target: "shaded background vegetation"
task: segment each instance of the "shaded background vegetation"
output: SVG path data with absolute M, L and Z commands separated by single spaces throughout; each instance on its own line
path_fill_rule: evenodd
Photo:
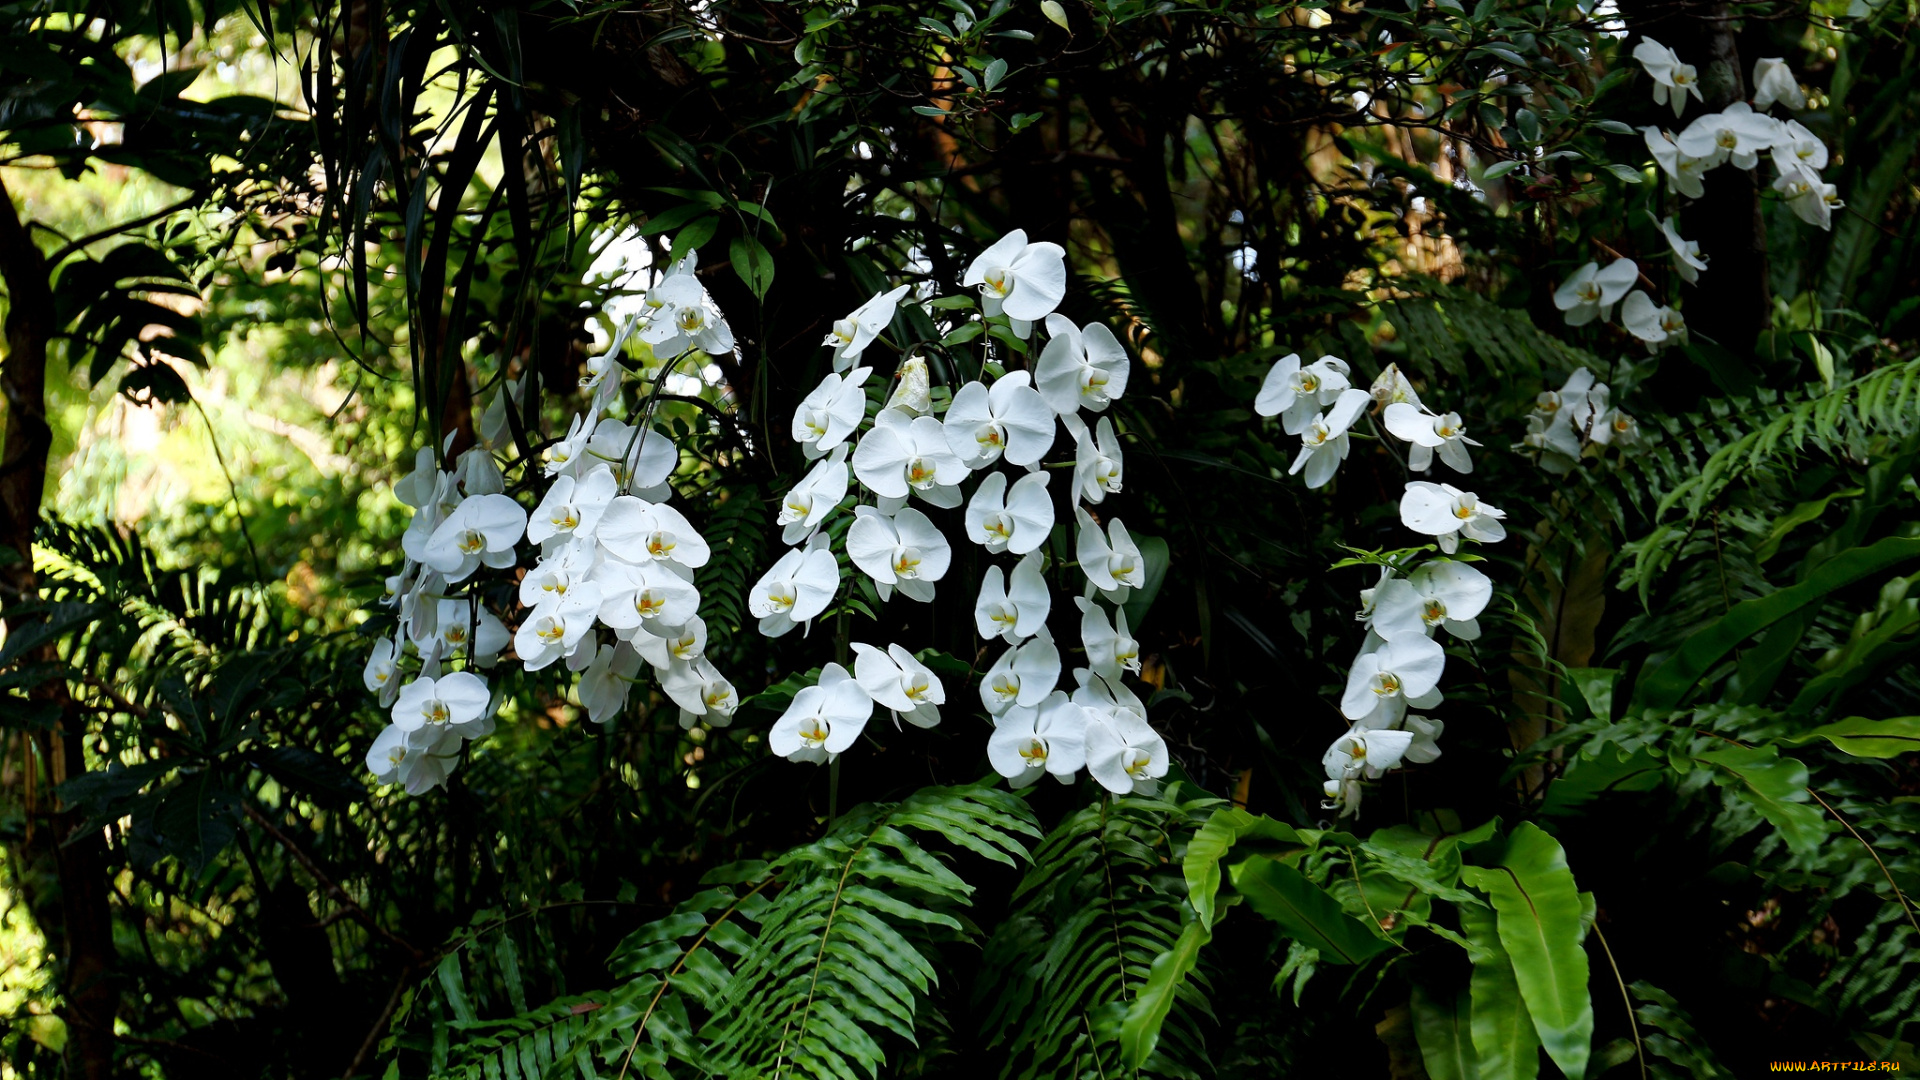
M 550 1001 L 613 1014 L 630 932 L 695 896 L 703 873 L 820 838 L 833 810 L 984 776 L 984 723 L 956 707 L 939 730 L 888 732 L 847 757 L 836 799 L 824 771 L 772 761 L 758 736 L 785 705 L 778 683 L 827 659 L 821 640 L 758 638 L 741 593 L 770 560 L 773 503 L 802 465 L 783 433 L 790 407 L 827 371 L 826 325 L 890 280 L 953 286 L 971 256 L 1012 227 L 1068 248 L 1069 316 L 1114 324 L 1138 365 L 1118 414 L 1130 461 L 1119 513 L 1172 554 L 1140 633 L 1152 708 L 1186 782 L 1170 802 L 1075 826 L 1087 792 L 1048 785 L 1028 799 L 1043 828 L 1094 829 L 1126 853 L 1124 897 L 1063 869 L 1039 895 L 983 862 L 963 866 L 988 943 L 935 940 L 946 965 L 915 1044 L 887 1042 L 889 1074 L 1094 1073 L 1098 1051 L 1024 1046 L 1002 994 L 1041 1017 L 1093 1017 L 1132 994 L 1186 902 L 1172 858 L 1215 796 L 1305 827 L 1319 823 L 1319 752 L 1344 726 L 1333 703 L 1360 635 L 1351 614 L 1373 568 L 1326 569 L 1353 548 L 1397 547 L 1400 463 L 1366 440 L 1329 493 L 1284 480 L 1291 442 L 1250 412 L 1258 377 L 1283 353 L 1343 355 L 1366 377 L 1396 362 L 1486 444 L 1470 486 L 1507 510 L 1515 541 L 1487 553 L 1507 604 L 1451 669 L 1443 758 L 1375 786 L 1364 820 L 1458 831 L 1495 817 L 1538 820 L 1562 840 L 1618 965 L 1593 964 L 1601 1059 L 1630 1075 L 1639 1039 L 1657 1073 L 1736 1074 L 1772 1057 L 1912 1057 L 1915 758 L 1858 759 L 1819 741 L 1795 752 L 1832 812 L 1797 846 L 1687 760 L 1705 745 L 1786 738 L 1832 718 L 1917 714 L 1911 562 L 1861 576 L 1711 672 L 1691 698 L 1655 701 L 1638 681 L 1702 629 L 1855 549 L 1916 534 L 1916 88 L 1910 11 L 1893 2 L 1853 20 L 1824 4 L 1427 5 L 1067 4 L 1063 29 L 1033 4 L 948 4 L 0 5 L 0 167 L 6 314 L 4 757 L 4 1066 L 18 1075 L 423 1075 L 473 1062 L 523 1028 L 484 1026 Z M 579 366 L 613 328 L 598 312 L 638 267 L 692 251 L 742 345 L 659 413 L 690 455 L 675 484 L 718 556 L 701 580 L 716 661 L 751 698 L 732 729 L 684 733 L 656 694 L 607 727 L 589 725 L 554 675 L 500 671 L 511 700 L 445 791 L 417 800 L 368 788 L 359 756 L 383 720 L 357 673 L 386 616 L 373 605 L 405 519 L 388 486 L 418 445 L 470 444 L 477 406 L 506 379 L 528 375 L 535 443 L 573 411 Z M 1408 1007 L 1466 966 L 1414 931 L 1404 956 L 1306 978 L 1267 924 L 1236 918 L 1208 954 L 1208 1008 L 1180 1012 L 1158 1069 L 1248 1077 L 1333 1069 L 1420 1075 Z M 1682 209 L 1645 164 L 1640 135 L 1601 125 L 1669 123 L 1623 57 L 1640 35 L 1738 62 L 1707 81 L 1713 107 L 1737 99 L 1755 58 L 1783 55 L 1810 87 L 1848 212 L 1814 232 L 1731 168 Z M 1695 340 L 1653 356 L 1613 326 L 1562 327 L 1550 284 L 1616 250 L 1681 299 Z M 1604 376 L 1648 438 L 1558 476 L 1517 445 L 1534 397 L 1583 365 Z M 1141 926 L 1078 987 L 1032 984 L 1032 953 L 1082 947 L 1066 915 L 1090 904 Z M 967 610 L 953 598 L 836 630 L 913 641 L 984 668 Z M 1671 279 L 1656 222 L 1673 210 L 1714 261 L 1697 289 Z M 893 327 L 955 385 L 968 354 L 912 309 Z

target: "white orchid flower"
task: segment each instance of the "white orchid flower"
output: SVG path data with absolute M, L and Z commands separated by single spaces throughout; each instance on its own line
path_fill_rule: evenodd
M 480 666 L 490 666 L 511 641 L 511 636 L 500 619 L 489 610 L 468 598 L 446 598 L 439 601 L 437 636 L 443 658 L 457 652 L 465 652 Z
M 615 559 L 637 565 L 656 563 L 663 564 L 684 579 L 691 580 L 693 570 L 706 565 L 712 556 L 710 546 L 685 517 L 673 506 L 632 496 L 621 496 L 612 500 L 599 521 L 595 538 L 602 552 Z
M 640 669 L 642 659 L 629 643 L 622 642 L 615 645 L 599 647 L 593 660 L 582 673 L 577 689 L 577 694 L 592 723 L 605 723 L 624 710 L 628 696 Z
M 437 459 L 430 447 L 417 448 L 414 469 L 395 482 L 392 490 L 396 498 L 405 505 L 419 510 L 434 500 L 440 474 L 437 465 Z
M 632 631 L 645 626 L 680 627 L 697 612 L 700 598 L 695 587 L 659 563 L 633 564 L 609 561 L 601 564 L 595 576 L 603 596 L 598 619 L 624 639 L 632 637 Z
M 587 446 L 587 453 L 594 461 L 608 463 L 616 480 L 625 491 L 655 502 L 664 501 L 672 493 L 666 482 L 679 464 L 678 450 L 669 437 L 657 429 L 640 429 L 616 419 L 609 418 L 599 421 Z
M 1798 111 L 1806 108 L 1807 100 L 1797 80 L 1783 58 L 1759 58 L 1755 63 L 1752 80 L 1754 89 L 1753 109 L 1763 111 L 1777 102 L 1792 110 Z
M 611 469 L 604 465 L 596 465 L 581 479 L 564 474 L 556 478 L 539 505 L 529 519 L 526 532 L 527 539 L 548 551 L 576 537 L 592 537 L 601 516 L 616 494 L 618 486 Z
M 776 523 L 783 526 L 782 540 L 789 545 L 802 543 L 815 532 L 846 496 L 849 485 L 849 473 L 847 462 L 849 447 L 843 443 L 835 447 L 826 458 L 818 462 L 801 481 L 792 488 L 783 499 Z
M 903 501 L 911 492 L 936 507 L 951 508 L 959 505 L 962 499 L 958 486 L 970 473 L 949 445 L 940 422 L 931 416 L 911 417 L 897 410 L 888 409 L 880 411 L 871 430 L 860 440 L 852 455 L 852 468 L 856 477 L 870 490 L 885 499 Z
M 759 631 L 766 637 L 779 637 L 796 627 L 807 623 L 824 610 L 839 587 L 839 566 L 831 550 L 824 542 L 824 536 L 818 534 L 806 548 L 791 549 L 758 580 L 748 598 L 749 611 L 759 622 Z
M 1065 416 L 1084 408 L 1101 413 L 1124 394 L 1130 375 L 1130 361 L 1124 348 L 1104 323 L 1089 323 L 1084 329 L 1075 327 L 1071 320 L 1056 314 L 1046 318 L 1050 338 L 1034 367 L 1033 378 L 1039 393 L 1053 412 Z
M 950 449 L 968 468 L 983 468 L 1003 456 L 1011 464 L 1023 467 L 1034 465 L 1051 449 L 1057 432 L 1055 415 L 1033 385 L 1030 372 L 1015 370 L 996 380 L 991 388 L 975 380 L 955 392 L 942 426 Z
M 905 357 L 898 366 L 894 375 L 895 385 L 884 406 L 885 410 L 898 411 L 915 417 L 929 414 L 932 410 L 931 397 L 931 377 L 926 358 L 918 354 Z
M 1375 779 L 1401 764 L 1414 739 L 1413 732 L 1390 729 L 1352 730 L 1336 739 L 1323 756 L 1322 763 L 1327 777 L 1333 781 L 1351 781 L 1363 778 Z
M 1651 348 L 1660 344 L 1679 344 L 1685 342 L 1686 326 L 1683 316 L 1671 306 L 1657 305 L 1642 291 L 1636 289 L 1626 299 L 1621 308 L 1621 324 L 1634 336 L 1647 343 Z
M 1777 169 L 1784 173 L 1791 166 L 1797 164 L 1816 171 L 1825 168 L 1829 162 L 1829 152 L 1825 143 L 1797 120 L 1788 120 L 1779 125 L 1777 137 L 1771 148 L 1771 156 Z
M 1435 537 L 1442 551 L 1450 554 L 1457 550 L 1461 536 L 1480 542 L 1495 542 L 1505 537 L 1504 512 L 1493 506 L 1479 501 L 1474 493 L 1463 491 L 1450 485 L 1413 480 L 1407 484 L 1400 505 L 1402 524 L 1416 532 Z
M 984 707 L 989 714 L 999 718 L 1016 706 L 1031 708 L 1040 704 L 1056 688 L 1062 668 L 1060 653 L 1050 634 L 1043 625 L 1032 639 L 1001 654 L 982 679 L 979 692 Z
M 1322 809 L 1331 810 L 1339 809 L 1339 818 L 1357 816 L 1362 801 L 1363 785 L 1355 780 L 1330 780 L 1324 782 Z
M 1711 166 L 1709 159 L 1686 154 L 1680 148 L 1671 134 L 1653 126 L 1641 128 L 1646 145 L 1660 167 L 1667 175 L 1674 190 L 1689 198 L 1700 198 L 1704 196 L 1704 174 Z
M 551 443 L 541 451 L 544 474 L 550 477 L 574 474 L 586 458 L 588 444 L 594 430 L 585 415 L 575 413 L 566 436 Z
M 1255 412 L 1262 417 L 1281 416 L 1283 431 L 1290 435 L 1300 434 L 1319 410 L 1336 402 L 1344 391 L 1350 388 L 1350 369 L 1345 361 L 1329 355 L 1303 366 L 1297 353 L 1292 353 L 1277 360 L 1264 378 L 1254 404 Z
M 391 725 L 382 731 L 368 751 L 365 763 L 379 784 L 401 783 L 409 795 L 420 795 L 443 783 L 457 767 L 463 739 L 456 733 L 422 728 L 412 732 Z
M 1661 222 L 1661 231 L 1672 252 L 1674 268 L 1681 278 L 1689 284 L 1697 283 L 1700 271 L 1707 270 L 1707 261 L 1697 242 L 1681 238 L 1678 232 L 1677 218 L 1671 215 Z
M 1009 576 L 999 566 L 989 566 L 983 572 L 980 592 L 975 605 L 976 630 L 983 639 L 1001 638 L 1011 644 L 1016 644 L 1044 629 L 1051 606 L 1051 595 L 1041 571 L 1041 554 L 1037 551 L 1028 554 L 1018 562 Z
M 1783 170 L 1773 183 L 1773 189 L 1782 196 L 1790 208 L 1801 220 L 1826 230 L 1831 230 L 1831 211 L 1845 205 L 1836 198 L 1834 185 L 1823 183 L 1817 172 L 1803 165 L 1795 164 L 1790 168 Z
M 1117 679 L 1110 680 L 1096 674 L 1089 668 L 1078 668 L 1073 671 L 1076 687 L 1071 696 L 1073 701 L 1095 714 L 1126 713 L 1145 721 L 1147 714 L 1146 705 Z
M 1379 714 L 1390 718 L 1388 724 L 1399 719 L 1411 699 L 1423 699 L 1435 690 L 1445 665 L 1445 649 L 1421 632 L 1402 632 L 1386 638 L 1376 648 L 1357 657 L 1351 670 L 1341 704 L 1342 713 L 1350 720 L 1360 721 Z
M 1104 715 L 1090 714 L 1085 731 L 1084 744 L 1088 773 L 1107 790 L 1116 794 L 1154 794 L 1158 789 L 1158 779 L 1166 775 L 1170 762 L 1166 741 L 1142 719 L 1124 711 Z
M 491 452 L 483 446 L 475 445 L 461 454 L 454 470 L 459 489 L 466 495 L 496 494 L 505 492 L 504 477 Z
M 401 690 L 391 710 L 392 723 L 402 731 L 411 732 L 425 728 L 446 731 L 481 720 L 487 712 L 490 700 L 486 682 L 470 672 L 460 671 L 434 678 L 420 677 L 406 684 Z
M 837 663 L 829 663 L 823 667 L 819 682 L 798 692 L 782 717 L 775 722 L 769 734 L 769 745 L 775 754 L 790 760 L 824 763 L 848 749 L 863 730 L 872 712 L 873 700 L 846 669 Z
M 1598 319 L 1610 319 L 1612 307 L 1623 298 L 1638 278 L 1638 268 L 1632 260 L 1621 257 L 1603 269 L 1595 262 L 1589 262 L 1574 272 L 1554 293 L 1555 306 L 1565 313 L 1568 326 L 1580 326 Z
M 851 560 L 875 581 L 882 601 L 889 599 L 895 587 L 908 598 L 929 603 L 935 596 L 935 583 L 946 573 L 951 561 L 951 548 L 942 532 L 918 509 L 905 508 L 890 518 L 873 507 L 864 505 L 855 508 L 856 519 L 846 535 L 846 549 Z
M 1349 451 L 1348 431 L 1371 400 L 1368 391 L 1349 389 L 1342 392 L 1330 412 L 1313 417 L 1301 433 L 1302 446 L 1289 470 L 1289 476 L 1305 470 L 1308 489 L 1317 489 L 1330 481 Z
M 1024 555 L 1036 549 L 1045 542 L 1055 522 L 1055 510 L 1047 489 L 1049 475 L 1044 472 L 1030 473 L 1009 485 L 1005 473 L 996 472 L 988 475 L 977 488 L 965 511 L 965 527 L 968 538 L 994 553 L 1009 552 L 1015 555 Z
M 1743 171 L 1755 168 L 1761 153 L 1772 148 L 1780 137 L 1779 122 L 1764 114 L 1755 112 L 1745 102 L 1734 102 L 1719 113 L 1700 116 L 1676 137 L 1675 143 L 1682 154 L 1702 159 L 1709 169 L 1727 161 Z
M 707 642 L 707 631 L 705 621 L 697 615 L 689 618 L 683 626 L 651 628 L 645 635 L 636 634 L 631 643 L 641 657 L 658 670 L 666 670 L 676 662 L 690 662 L 704 656 L 704 649 Z
M 1138 642 L 1131 636 L 1124 607 L 1116 607 L 1111 622 L 1104 609 L 1090 599 L 1082 597 L 1075 600 L 1082 613 L 1081 632 L 1089 670 L 1105 679 L 1118 681 L 1125 670 L 1138 675 L 1141 670 Z
M 593 627 L 601 609 L 600 587 L 590 580 L 576 583 L 562 595 L 557 595 L 533 607 L 523 618 L 514 638 L 515 651 L 528 671 L 539 670 L 562 658 L 571 656 L 582 639 Z
M 1472 472 L 1472 461 L 1466 447 L 1482 445 L 1466 436 L 1463 423 L 1457 411 L 1436 415 L 1406 403 L 1396 403 L 1388 405 L 1382 417 L 1388 432 L 1410 444 L 1408 455 L 1410 469 L 1423 472 L 1429 469 L 1436 451 L 1442 461 L 1455 471 L 1463 474 Z
M 983 313 L 989 317 L 1004 312 L 1013 323 L 1016 334 L 1025 337 L 1032 322 L 1045 318 L 1054 311 L 1065 294 L 1066 276 L 1063 247 L 1049 242 L 1028 243 L 1025 231 L 1017 228 L 983 251 L 969 266 L 962 280 L 963 287 L 979 286 Z
M 1565 471 L 1582 454 L 1586 437 L 1585 425 L 1575 426 L 1576 415 L 1583 419 L 1591 413 L 1586 400 L 1595 383 L 1592 373 L 1583 367 L 1575 370 L 1559 391 L 1544 391 L 1537 396 L 1535 408 L 1529 419 L 1529 432 L 1524 441 L 1528 445 L 1547 451 L 1551 457 L 1565 459 L 1565 463 L 1550 464 L 1544 457 L 1542 464 L 1547 465 L 1554 471 Z
M 1384 407 L 1400 403 L 1409 404 L 1417 408 L 1424 407 L 1412 384 L 1398 368 L 1396 363 L 1390 363 L 1370 385 L 1370 395 L 1374 402 Z
M 1375 726 L 1376 718 L 1355 722 L 1352 731 L 1370 733 L 1381 731 L 1396 731 L 1409 733 L 1412 737 L 1402 754 L 1403 761 L 1419 764 L 1430 763 L 1442 755 L 1436 742 L 1444 730 L 1444 722 L 1416 714 L 1409 713 L 1401 717 L 1397 722 Z
M 845 374 L 829 373 L 822 381 L 797 407 L 791 425 L 791 434 L 794 441 L 801 444 L 808 460 L 824 456 L 845 442 L 858 428 L 865 417 L 866 398 L 863 386 L 872 372 L 868 367 L 859 367 Z
M 551 598 L 564 595 L 573 585 L 589 581 L 600 560 L 598 546 L 591 539 L 576 539 L 560 546 L 543 556 L 521 579 L 517 596 L 523 605 L 531 608 Z
M 1592 419 L 1585 424 L 1591 442 L 1602 445 L 1618 444 L 1623 446 L 1632 445 L 1638 441 L 1637 421 L 1619 409 L 1610 407 L 1608 387 L 1604 384 L 1597 384 L 1588 396 L 1588 405 L 1592 412 Z
M 1476 640 L 1481 633 L 1476 618 L 1484 611 L 1492 595 L 1492 582 L 1479 570 L 1466 563 L 1444 559 L 1428 560 L 1403 578 L 1390 579 L 1379 586 L 1373 601 L 1370 626 L 1384 638 L 1407 632 L 1429 633 L 1441 627 L 1460 640 Z
M 874 702 L 893 711 L 896 715 L 921 728 L 931 728 L 940 722 L 939 706 L 945 702 L 944 688 L 937 676 L 902 646 L 891 643 L 884 651 L 869 644 L 851 643 L 856 656 L 854 671 L 856 681 Z
M 1109 495 L 1122 492 L 1124 473 L 1123 451 L 1109 417 L 1101 417 L 1092 431 L 1075 416 L 1069 426 L 1074 432 L 1075 446 L 1074 491 L 1079 499 L 1097 505 Z
M 639 337 L 650 344 L 658 357 L 671 358 L 693 348 L 715 356 L 732 352 L 736 343 L 731 328 L 693 274 L 669 274 L 648 294 L 645 302 L 651 313 L 638 332 Z
M 1395 579 L 1395 569 L 1391 566 L 1382 566 L 1375 586 L 1359 591 L 1360 606 L 1355 615 L 1355 620 L 1371 626 L 1379 592 L 1388 582 Z
M 901 285 L 890 291 L 877 293 L 847 316 L 834 322 L 822 344 L 833 346 L 833 367 L 835 371 L 845 371 L 858 360 L 866 347 L 883 333 L 894 317 L 898 302 L 910 289 L 911 285 Z
M 690 729 L 703 719 L 712 727 L 728 727 L 739 704 L 736 688 L 703 657 L 689 661 L 675 660 L 663 672 L 660 679 L 661 690 L 680 707 L 679 725 L 684 729 Z
M 998 718 L 988 742 L 988 756 L 993 768 L 1018 790 L 1037 781 L 1044 772 L 1067 784 L 1086 762 L 1086 738 L 1090 717 L 1063 692 L 1053 691 L 1031 705 L 1015 706 Z
M 482 565 L 497 568 L 511 567 L 515 561 L 514 547 L 524 534 L 528 520 L 525 510 L 510 497 L 503 494 L 485 494 L 466 498 L 436 527 L 424 546 L 421 562 L 444 575 L 449 583 L 460 582 Z
M 399 653 L 394 639 L 383 637 L 376 641 L 363 672 L 363 681 L 367 691 L 386 696 L 390 688 L 398 686 L 398 667 Z M 383 704 L 391 705 L 390 700 Z
M 1704 101 L 1698 83 L 1697 71 L 1693 65 L 1682 63 L 1675 52 L 1650 38 L 1643 38 L 1631 55 L 1638 60 L 1654 81 L 1653 98 L 1656 105 L 1671 104 L 1675 118 L 1684 112 L 1686 96 L 1690 94 L 1695 100 Z
M 1085 508 L 1075 507 L 1077 525 L 1076 553 L 1083 572 L 1091 584 L 1113 603 L 1124 603 L 1132 589 L 1145 587 L 1144 559 L 1119 517 L 1111 518 L 1105 536 Z

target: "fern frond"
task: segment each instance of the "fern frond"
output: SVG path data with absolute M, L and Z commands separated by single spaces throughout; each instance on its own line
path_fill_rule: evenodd
M 973 889 L 920 841 L 935 836 L 975 854 L 1010 865 L 1026 859 L 1025 837 L 1040 836 L 1023 800 L 989 787 L 924 790 L 898 805 L 855 810 L 825 839 L 787 853 L 771 869 L 784 885 L 763 914 L 757 939 L 712 1007 L 715 1017 L 702 1032 L 728 1075 L 835 1077 L 877 1076 L 886 1055 L 881 1041 L 891 1034 L 912 1044 L 940 975 L 930 953 L 937 942 L 967 938 L 971 931 L 954 913 L 970 905 Z
M 1128 1003 L 1144 984 L 1154 958 L 1171 947 L 1179 933 L 1186 889 L 1179 870 L 1185 841 L 1214 799 L 1180 800 L 1176 789 L 1161 798 L 1123 797 L 1086 808 L 1056 827 L 1035 852 L 1033 867 L 1015 891 L 1012 911 L 988 944 L 975 1002 L 984 1008 L 984 1035 L 989 1046 L 1006 1046 L 1009 1058 L 1003 1075 L 1020 1079 L 1113 1076 L 1122 1072 L 1116 1038 Z M 1143 1071 L 1163 1075 L 1188 1075 L 1205 1056 L 1198 1018 L 1212 1015 L 1205 996 L 1206 978 L 1199 972 L 1183 988 L 1162 1030 L 1161 1045 Z

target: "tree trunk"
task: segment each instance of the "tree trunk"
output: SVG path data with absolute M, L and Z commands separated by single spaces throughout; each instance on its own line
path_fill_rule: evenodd
M 48 347 L 56 329 L 48 265 L 17 212 L 0 178 L 0 277 L 7 289 L 6 354 L 0 361 L 0 392 L 6 403 L 4 442 L 0 442 L 0 609 L 34 601 L 39 596 L 31 545 L 41 509 L 51 435 L 44 402 Z M 107 1080 L 114 1075 L 114 1023 L 118 1005 L 104 834 L 72 835 L 83 822 L 78 812 L 67 807 L 42 815 L 29 804 L 29 833 L 23 854 L 29 864 L 54 865 L 57 882 L 57 902 L 32 875 L 22 875 L 22 891 L 43 893 L 28 897 L 28 908 L 61 953 L 68 1074 L 87 1080 Z M 34 741 L 38 754 L 26 766 L 39 770 L 33 790 L 42 790 L 85 771 L 84 720 L 58 677 L 34 687 L 33 697 L 54 704 L 60 722 L 54 730 L 39 733 Z M 36 651 L 35 662 L 60 663 L 53 644 Z

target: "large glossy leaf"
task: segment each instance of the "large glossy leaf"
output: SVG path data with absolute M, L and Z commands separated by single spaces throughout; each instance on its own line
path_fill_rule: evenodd
M 1700 680 L 1745 640 L 1838 590 L 1911 559 L 1920 558 L 1920 538 L 1889 537 L 1869 546 L 1850 550 L 1821 564 L 1801 583 L 1760 598 L 1743 602 L 1708 628 L 1690 637 L 1667 661 L 1641 681 L 1635 696 L 1639 706 L 1661 709 L 1677 707 Z
M 1417 1038 L 1428 1077 L 1432 1080 L 1480 1080 L 1479 1063 L 1471 1034 L 1472 1002 L 1470 990 L 1465 988 L 1438 991 L 1416 982 L 1412 989 L 1410 1004 Z
M 1543 1047 L 1571 1080 L 1583 1078 L 1591 1049 L 1593 1016 L 1588 987 L 1589 963 L 1581 946 L 1583 905 L 1560 843 L 1539 828 L 1524 821 L 1512 832 L 1498 866 L 1464 868 L 1463 879 L 1488 893 L 1497 914 L 1496 926 Z
M 1460 908 L 1462 930 L 1473 947 L 1473 969 L 1469 984 L 1470 1006 L 1469 1029 L 1481 1080 L 1531 1080 L 1538 1075 L 1540 1041 L 1522 995 L 1511 960 L 1500 941 L 1495 912 L 1488 908 Z
M 1201 922 L 1210 927 L 1215 920 L 1217 894 L 1222 881 L 1220 863 L 1228 853 L 1244 840 L 1260 841 L 1260 849 L 1271 852 L 1276 845 L 1286 848 L 1306 847 L 1304 841 L 1292 827 L 1264 816 L 1257 816 L 1237 807 L 1216 810 L 1188 843 L 1184 863 L 1184 873 L 1189 889 L 1189 899 Z
M 1137 1070 L 1151 1057 L 1157 1045 L 1161 1028 L 1174 1003 L 1179 988 L 1196 966 L 1201 948 L 1211 940 L 1211 929 L 1197 919 L 1187 923 L 1172 948 L 1156 957 L 1150 968 L 1147 980 L 1130 1003 L 1120 1030 L 1120 1042 L 1128 1067 Z
M 1318 951 L 1323 962 L 1357 964 L 1388 948 L 1390 943 L 1347 914 L 1338 901 L 1291 866 L 1271 858 L 1256 856 L 1231 868 L 1233 885 L 1252 909 L 1279 925 L 1283 934 Z
M 1810 853 L 1820 846 L 1832 827 L 1821 810 L 1809 804 L 1806 766 L 1793 758 L 1782 758 L 1776 746 L 1758 747 L 1734 747 L 1695 754 L 1696 759 L 1714 766 L 1714 782 L 1757 809 L 1778 830 L 1791 849 L 1802 854 Z
M 1920 752 L 1920 715 L 1876 720 L 1858 716 L 1853 716 L 1781 740 L 1791 745 L 1802 745 L 1822 738 L 1843 752 L 1857 757 L 1892 758 L 1904 753 Z

